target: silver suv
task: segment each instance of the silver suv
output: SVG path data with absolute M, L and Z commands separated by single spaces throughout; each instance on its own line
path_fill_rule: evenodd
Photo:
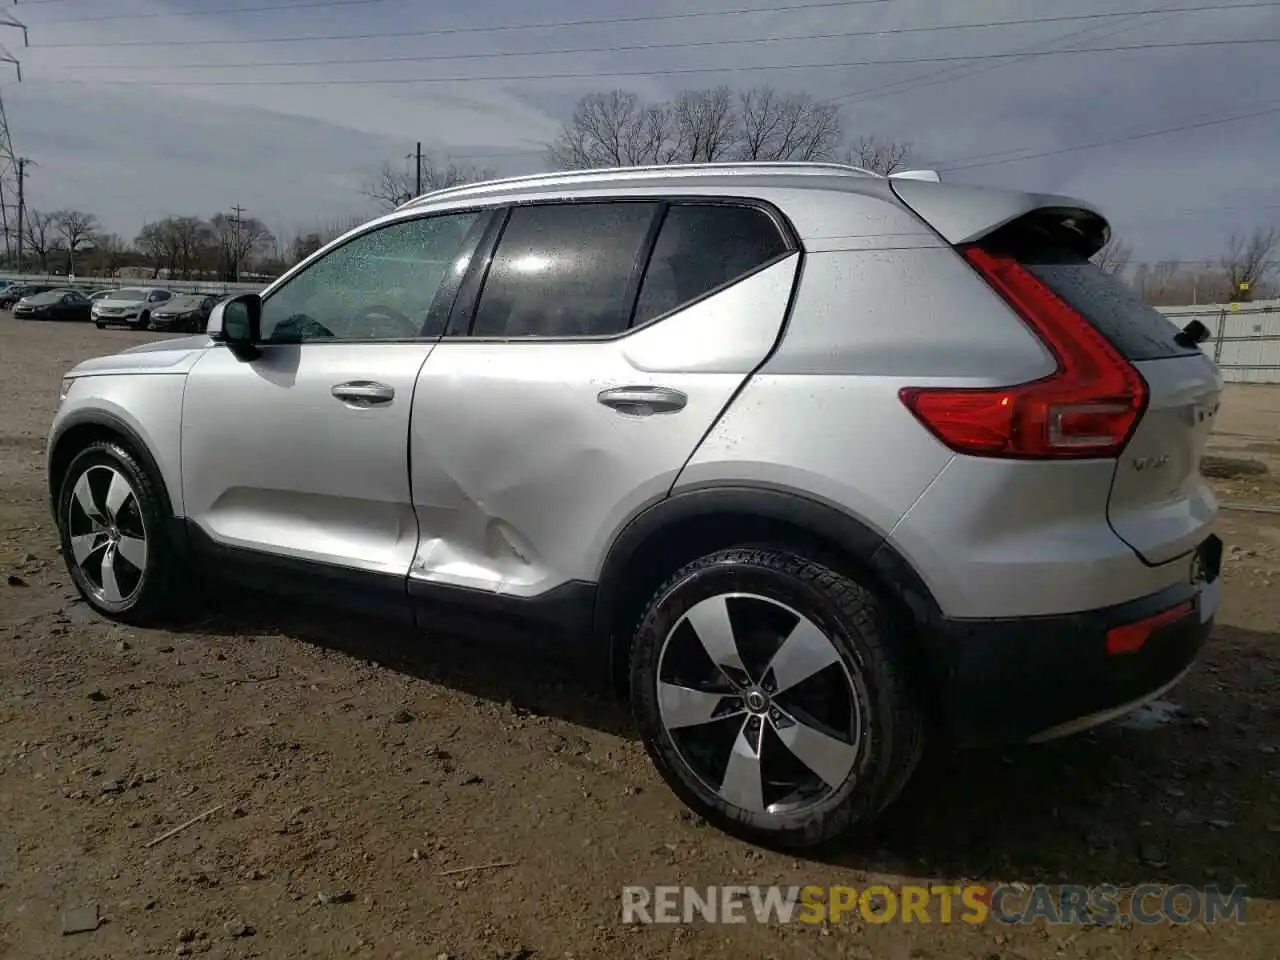
M 71 574 L 87 602 L 107 616 L 144 624 L 172 608 L 190 569 L 206 569 L 249 586 L 412 619 L 426 634 L 505 627 L 600 654 L 629 694 L 644 742 L 665 780 L 690 807 L 732 833 L 779 846 L 817 845 L 883 809 L 905 785 L 930 731 L 961 744 L 1045 740 L 1112 719 L 1175 684 L 1197 657 L 1218 607 L 1222 543 L 1209 533 L 1217 505 L 1198 468 L 1220 399 L 1221 375 L 1195 342 L 1088 262 L 1109 232 L 1100 213 L 1074 199 L 879 176 L 836 164 L 741 164 L 611 170 L 535 176 L 447 189 L 422 197 L 339 238 L 257 294 L 234 297 L 213 308 L 207 335 L 147 344 L 79 365 L 67 375 L 48 447 L 48 487 Z

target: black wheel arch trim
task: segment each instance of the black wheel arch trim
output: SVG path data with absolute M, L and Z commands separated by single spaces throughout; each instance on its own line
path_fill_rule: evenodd
M 651 506 L 632 518 L 615 538 L 607 554 L 598 580 L 593 632 L 600 638 L 610 638 L 615 607 L 630 564 L 647 542 L 671 527 L 717 514 L 737 514 L 778 521 L 811 532 L 815 537 L 832 545 L 871 576 L 909 610 L 917 622 L 927 623 L 938 615 L 938 607 L 923 580 L 906 559 L 881 534 L 861 520 L 840 509 L 801 494 L 772 488 L 740 485 L 719 485 L 675 493 Z
M 135 429 L 124 419 L 109 411 L 97 409 L 86 409 L 70 413 L 59 425 L 50 438 L 46 460 L 46 469 L 51 511 L 57 521 L 57 501 L 60 483 L 55 483 L 53 467 L 60 444 L 65 436 L 74 429 L 87 426 L 97 427 L 118 434 L 151 475 L 156 485 L 164 495 L 166 504 L 172 509 L 173 502 L 163 473 L 148 446 Z

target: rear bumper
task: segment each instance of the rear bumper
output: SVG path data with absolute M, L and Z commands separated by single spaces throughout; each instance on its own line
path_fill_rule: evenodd
M 1128 712 L 1174 685 L 1195 661 L 1212 628 L 1221 588 L 1221 540 L 1210 536 L 1197 551 L 1205 571 L 1203 580 L 1188 579 L 1156 594 L 1115 606 L 1070 615 L 1002 620 L 938 620 L 930 631 L 929 646 L 945 718 L 957 743 L 968 746 L 1046 740 L 1083 730 Z M 1114 634 L 1115 628 L 1150 622 L 1152 629 Z

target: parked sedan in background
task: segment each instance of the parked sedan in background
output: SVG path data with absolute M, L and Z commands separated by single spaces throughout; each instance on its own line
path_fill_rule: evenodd
M 13 309 L 14 317 L 20 319 L 86 321 L 90 319 L 91 305 L 89 300 L 82 292 L 67 288 L 58 288 L 44 292 L 27 296 L 17 302 Z
M 92 305 L 92 319 L 99 330 L 111 324 L 123 325 L 138 329 L 148 329 L 152 311 L 172 299 L 174 295 L 171 291 L 159 288 L 139 287 L 111 291 Z
M 12 309 L 17 302 L 25 297 L 43 293 L 57 288 L 57 284 L 49 283 L 23 283 L 12 285 L 0 292 L 0 309 Z
M 169 330 L 181 332 L 199 333 L 205 330 L 210 312 L 220 298 L 215 294 L 186 294 L 176 296 L 151 312 L 150 321 L 151 329 L 159 331 Z

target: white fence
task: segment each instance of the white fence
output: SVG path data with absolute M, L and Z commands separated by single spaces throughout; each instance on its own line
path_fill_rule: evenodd
M 72 285 L 81 289 L 115 289 L 129 287 L 159 287 L 181 293 L 212 293 L 217 294 L 251 292 L 264 289 L 266 282 L 246 283 L 223 282 L 209 280 L 193 281 L 141 278 L 106 278 L 80 277 L 70 280 L 65 276 L 47 276 L 0 271 L 0 279 L 14 281 L 55 283 L 61 285 Z
M 1176 326 L 1183 327 L 1195 318 L 1208 328 L 1210 336 L 1201 346 L 1203 351 L 1221 367 L 1225 381 L 1241 383 L 1280 383 L 1280 299 L 1242 303 L 1159 308 Z

